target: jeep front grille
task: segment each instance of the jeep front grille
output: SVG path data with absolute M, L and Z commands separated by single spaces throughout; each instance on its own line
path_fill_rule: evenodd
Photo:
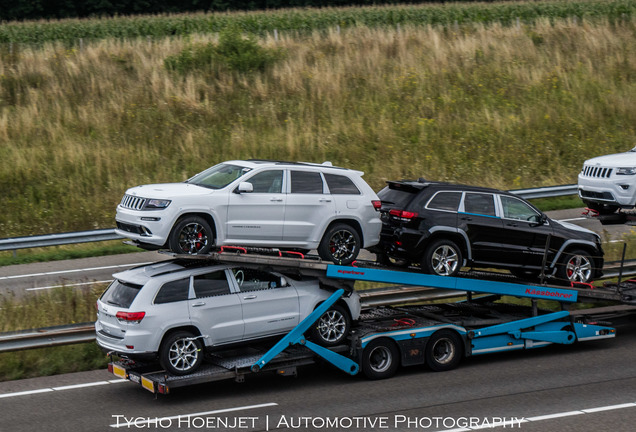
M 138 197 L 126 194 L 122 199 L 120 205 L 125 208 L 135 210 L 142 210 L 146 202 L 145 198 Z
M 610 177 L 614 169 L 610 168 L 597 166 L 584 166 L 582 171 L 582 175 L 587 177 L 602 178 L 610 178 Z

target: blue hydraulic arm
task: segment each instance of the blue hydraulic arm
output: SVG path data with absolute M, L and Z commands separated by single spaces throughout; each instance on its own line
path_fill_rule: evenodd
M 306 340 L 304 334 L 344 293 L 344 289 L 339 289 L 317 308 L 257 361 L 251 368 L 252 372 L 257 372 L 265 366 L 270 361 L 289 346 L 296 344 L 303 345 L 317 354 L 338 368 L 347 373 L 354 375 L 358 373 L 359 367 L 357 363 L 346 357 L 328 349 Z

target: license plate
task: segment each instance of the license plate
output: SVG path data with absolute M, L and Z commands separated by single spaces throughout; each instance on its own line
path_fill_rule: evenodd
M 123 379 L 126 379 L 126 370 L 123 368 L 119 366 L 115 365 L 113 365 L 113 373 L 114 375 Z
M 141 381 L 142 387 L 152 392 L 153 393 L 155 393 L 155 389 L 154 382 L 142 376 L 141 379 Z

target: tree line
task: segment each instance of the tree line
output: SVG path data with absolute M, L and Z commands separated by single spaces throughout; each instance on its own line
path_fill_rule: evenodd
M 299 7 L 367 6 L 377 4 L 406 4 L 427 3 L 420 1 L 398 0 L 252 0 L 16 0 L 0 0 L 0 21 L 101 17 L 128 15 L 195 12 L 208 12 L 275 9 Z

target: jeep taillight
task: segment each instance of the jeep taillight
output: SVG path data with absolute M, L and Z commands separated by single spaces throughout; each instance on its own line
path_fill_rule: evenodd
M 130 323 L 139 323 L 145 316 L 145 312 L 123 312 L 121 311 L 116 313 L 116 318 L 121 321 L 124 321 Z
M 389 214 L 393 216 L 399 217 L 399 218 L 408 220 L 418 216 L 418 214 L 419 213 L 402 210 L 394 209 L 389 211 Z
M 382 203 L 381 205 L 381 200 L 372 200 L 371 202 L 375 210 L 378 211 L 381 209 Z

